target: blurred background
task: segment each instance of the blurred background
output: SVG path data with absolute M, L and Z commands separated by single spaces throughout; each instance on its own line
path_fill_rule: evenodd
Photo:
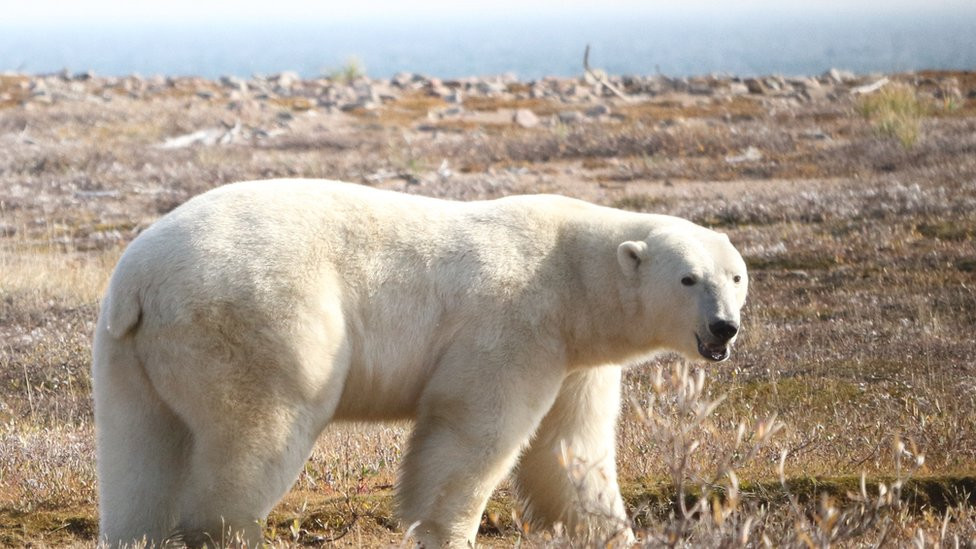
M 356 2 L 314 2 L 306 0 L 254 1 L 177 1 L 163 2 L 104 0 L 71 3 L 43 0 L 32 2 L 5 2 L 0 20 L 0 72 L 47 73 L 66 69 L 115 77 L 135 73 L 146 75 L 248 76 L 290 70 L 308 79 L 353 63 L 372 77 L 387 78 L 403 70 L 442 78 L 511 73 L 522 79 L 580 74 L 584 45 L 593 45 L 592 63 L 614 74 L 661 74 L 680 76 L 709 74 L 760 75 L 766 74 L 813 75 L 834 67 L 861 73 L 940 69 L 971 69 L 976 67 L 976 3 L 968 0 L 929 1 L 805 1 L 683 2 L 674 0 L 585 2 L 577 0 L 526 2 L 511 0 L 477 2 L 364 0 Z

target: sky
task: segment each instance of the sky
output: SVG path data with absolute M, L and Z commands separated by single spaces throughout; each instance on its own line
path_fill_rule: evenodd
M 846 13 L 853 11 L 934 10 L 950 12 L 957 9 L 972 11 L 974 0 L 738 0 L 721 2 L 713 0 L 581 0 L 494 0 L 490 1 L 428 0 L 359 0 L 338 2 L 303 0 L 98 0 L 77 1 L 56 0 L 0 0 L 0 24 L 55 23 L 67 24 L 153 22 L 230 21 L 258 22 L 271 20 L 334 21 L 379 18 L 386 19 L 465 18 L 563 14 L 569 12 L 607 12 L 652 11 L 670 12 L 761 11 L 772 10 L 779 11 L 810 10 Z

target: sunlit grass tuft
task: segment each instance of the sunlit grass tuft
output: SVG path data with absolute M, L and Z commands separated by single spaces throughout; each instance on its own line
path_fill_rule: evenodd
M 903 147 L 910 148 L 919 140 L 921 129 L 921 122 L 928 110 L 926 104 L 919 98 L 915 89 L 907 84 L 893 84 L 883 88 L 875 93 L 863 96 L 859 101 L 857 107 L 859 112 L 863 117 L 871 122 L 878 133 L 885 137 L 897 139 Z

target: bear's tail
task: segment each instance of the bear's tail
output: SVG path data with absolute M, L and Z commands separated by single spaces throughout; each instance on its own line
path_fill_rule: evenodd
M 135 284 L 142 277 L 120 276 L 122 269 L 121 263 L 112 278 L 107 292 L 104 298 L 100 315 L 104 320 L 105 328 L 110 335 L 117 339 L 121 338 L 131 331 L 139 321 L 142 312 L 141 299 L 142 289 Z

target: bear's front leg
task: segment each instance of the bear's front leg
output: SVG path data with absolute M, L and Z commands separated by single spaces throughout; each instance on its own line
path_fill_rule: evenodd
M 483 510 L 489 497 L 496 486 L 512 468 L 520 451 L 525 445 L 554 400 L 564 374 L 548 365 L 533 369 L 525 365 L 496 365 L 491 360 L 477 361 L 468 356 L 461 361 L 441 363 L 422 397 L 416 425 L 402 469 L 398 489 L 400 512 L 405 528 L 416 524 L 413 531 L 419 544 L 428 549 L 444 547 L 473 547 Z
M 518 491 L 523 500 L 529 522 L 543 529 L 561 522 L 572 538 L 599 546 L 629 546 L 634 540 L 617 482 L 615 458 L 616 426 L 620 408 L 621 367 L 605 366 L 576 371 L 567 376 L 552 407 L 543 420 L 530 446 L 520 459 L 517 471 Z

